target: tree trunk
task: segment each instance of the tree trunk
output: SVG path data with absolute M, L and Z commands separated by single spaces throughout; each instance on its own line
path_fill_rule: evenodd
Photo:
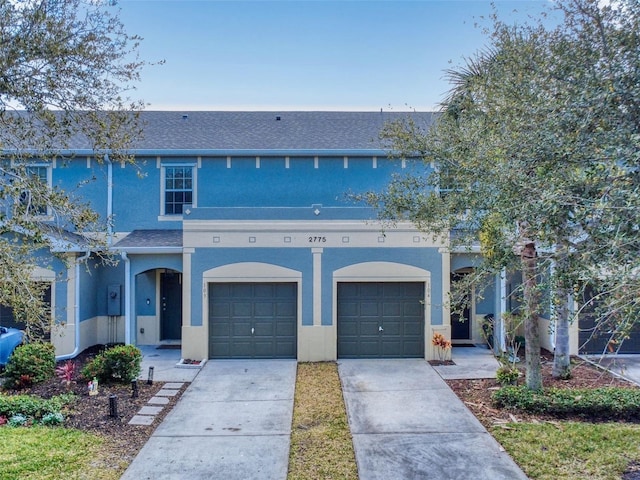
M 538 322 L 539 304 L 539 293 L 537 287 L 537 254 L 534 242 L 529 242 L 524 247 L 521 253 L 521 257 L 523 281 L 523 296 L 525 311 L 524 325 L 525 329 L 525 358 L 526 370 L 525 379 L 527 388 L 531 390 L 542 390 L 542 381 L 540 347 L 540 342 Z
M 570 377 L 569 334 L 568 303 L 568 296 L 564 296 L 564 302 L 559 308 L 556 320 L 555 333 L 555 342 L 554 359 L 552 373 L 553 378 L 559 378 L 566 379 Z

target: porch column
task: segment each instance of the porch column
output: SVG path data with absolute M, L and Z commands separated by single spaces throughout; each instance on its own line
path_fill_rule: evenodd
M 188 327 L 192 325 L 191 312 L 192 272 L 192 255 L 196 250 L 193 248 L 184 248 L 183 252 L 182 269 L 183 267 L 182 280 L 182 327 Z
M 322 258 L 323 248 L 312 248 L 313 262 L 313 326 L 321 326 L 322 322 Z

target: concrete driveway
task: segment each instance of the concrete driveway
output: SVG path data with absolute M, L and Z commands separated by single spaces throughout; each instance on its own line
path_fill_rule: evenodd
M 360 480 L 399 480 L 429 478 L 441 480 L 467 479 L 482 480 L 526 480 L 526 476 L 426 361 L 422 360 L 373 360 L 339 360 L 339 371 L 354 445 Z
M 226 361 L 210 361 L 205 365 L 178 402 L 136 457 L 121 479 L 126 480 L 218 479 L 231 480 L 264 479 L 286 479 L 287 473 L 296 371 L 296 360 L 230 360 Z
M 603 356 L 597 355 L 586 355 L 582 357 L 587 360 L 608 370 L 640 386 L 640 355 L 636 354 L 607 354 Z

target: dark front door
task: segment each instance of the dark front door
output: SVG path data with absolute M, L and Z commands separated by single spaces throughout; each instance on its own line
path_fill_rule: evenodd
M 453 341 L 458 340 L 471 340 L 471 313 L 469 303 L 469 296 L 467 291 L 465 294 L 459 297 L 461 301 L 456 303 L 458 305 L 452 305 L 451 322 L 451 337 Z M 455 290 L 457 287 L 456 283 L 462 279 L 466 274 L 451 273 L 451 289 Z
M 160 320 L 161 326 L 161 340 L 174 340 L 181 339 L 182 315 L 182 297 L 181 274 L 178 272 L 163 272 L 160 277 L 161 305 L 160 303 L 161 316 Z
M 338 282 L 338 358 L 424 358 L 424 315 L 425 285 L 421 282 Z

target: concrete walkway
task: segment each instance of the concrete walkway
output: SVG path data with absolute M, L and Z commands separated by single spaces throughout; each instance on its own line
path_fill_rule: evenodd
M 399 480 L 428 478 L 442 480 L 466 479 L 483 480 L 526 480 L 526 476 L 446 384 L 434 369 L 424 360 L 386 360 L 339 360 L 339 371 L 354 445 L 360 480 Z
M 203 479 L 245 480 L 250 479 L 286 479 L 287 473 L 296 371 L 297 365 L 294 360 L 270 360 L 236 361 L 210 361 L 202 368 L 172 411 L 168 414 L 121 478 L 125 480 L 160 479 L 164 480 Z

